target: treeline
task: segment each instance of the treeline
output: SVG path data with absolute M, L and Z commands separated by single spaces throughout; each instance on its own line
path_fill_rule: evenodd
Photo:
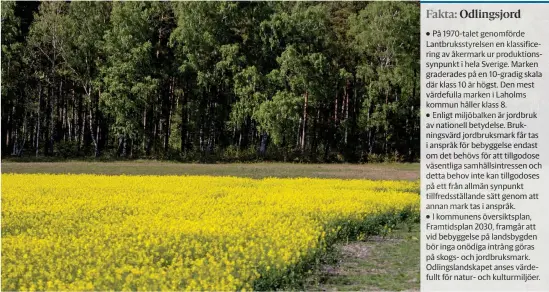
M 419 157 L 419 5 L 412 2 L 128 2 L 20 2 L 2 1 L 2 77 L 1 81 L 2 123 L 2 156 L 37 156 L 177 159 L 184 161 L 239 160 L 243 161 L 260 159 L 277 160 L 370 162 L 386 160 L 413 161 Z

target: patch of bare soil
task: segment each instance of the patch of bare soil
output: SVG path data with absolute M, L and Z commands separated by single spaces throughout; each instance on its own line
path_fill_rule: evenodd
M 341 252 L 344 257 L 353 258 L 365 259 L 370 255 L 371 251 L 371 247 L 368 246 L 361 242 L 356 242 L 345 245 L 344 245 L 340 248 Z

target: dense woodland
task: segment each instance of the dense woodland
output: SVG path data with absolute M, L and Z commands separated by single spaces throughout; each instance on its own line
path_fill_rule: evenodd
M 413 161 L 419 158 L 419 32 L 419 4 L 412 2 L 81 2 L 18 2 L 2 1 L 1 116 L 2 157 L 79 157 L 117 159 L 148 158 L 188 161 L 243 161 L 256 160 L 348 162 Z

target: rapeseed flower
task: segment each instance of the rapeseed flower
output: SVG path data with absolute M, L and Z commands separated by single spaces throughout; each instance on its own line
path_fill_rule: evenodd
M 407 210 L 419 212 L 418 182 L 323 179 L 302 178 L 292 179 L 269 178 L 260 180 L 232 177 L 186 176 L 121 176 L 22 174 L 2 174 L 2 289 L 7 290 L 253 290 L 255 283 L 265 277 L 291 269 L 304 260 L 325 250 L 328 241 L 346 232 L 363 228 L 365 220 L 386 215 L 397 215 Z

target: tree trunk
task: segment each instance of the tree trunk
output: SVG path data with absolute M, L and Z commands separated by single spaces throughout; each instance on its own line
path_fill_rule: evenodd
M 83 98 L 79 98 L 78 107 L 78 117 L 77 121 L 78 127 L 78 132 L 76 133 L 77 137 L 77 142 L 78 146 L 77 148 L 79 152 L 81 151 L 83 144 L 84 136 L 83 138 L 84 132 L 85 120 L 83 105 Z
M 182 99 L 183 99 L 181 106 L 181 135 L 180 140 L 181 138 L 181 143 L 180 147 L 182 153 L 185 153 L 187 149 L 186 145 L 187 143 L 187 125 L 186 127 L 187 121 L 187 113 L 186 109 L 187 99 L 187 94 L 183 93 Z
M 311 155 L 313 159 L 316 159 L 317 150 L 318 142 L 318 126 L 320 118 L 320 108 L 317 108 L 317 110 L 316 117 L 314 117 L 313 122 L 313 134 L 311 144 Z
M 142 150 L 146 153 L 147 145 L 147 136 L 148 138 L 147 131 L 147 106 L 145 106 L 143 110 L 143 131 L 142 146 Z
M 268 135 L 266 132 L 262 134 L 261 142 L 260 147 L 260 155 L 263 159 L 266 155 L 268 143 Z
M 346 80 L 345 95 L 344 93 L 345 98 L 344 109 L 345 129 L 344 136 L 344 141 L 346 145 L 348 142 L 348 128 L 349 126 L 347 120 L 348 122 L 349 114 L 349 90 L 350 82 Z
M 334 125 L 337 125 L 338 117 L 338 98 L 337 94 L 336 94 L 334 102 Z
M 40 135 L 41 119 L 41 115 L 42 93 L 42 86 L 40 81 L 38 84 L 39 104 L 38 102 L 37 115 L 36 127 L 35 150 L 35 156 L 38 157 L 39 153 L 39 145 Z
M 52 121 L 53 117 L 52 110 L 52 96 L 53 90 L 48 90 L 50 93 L 50 97 L 49 95 L 46 107 L 46 126 L 44 149 L 44 155 L 47 156 L 50 154 L 50 150 L 52 131 L 53 124 Z
M 301 140 L 301 147 L 302 155 L 305 151 L 306 137 L 307 121 L 307 117 L 308 97 L 308 91 L 306 91 L 304 97 L 304 101 L 303 120 L 303 124 Z
M 169 95 L 167 109 L 166 124 L 165 128 L 164 145 L 164 153 L 168 155 L 169 147 L 169 140 L 171 132 L 171 125 L 172 107 L 174 96 L 174 85 L 175 81 L 171 80 L 169 90 Z

